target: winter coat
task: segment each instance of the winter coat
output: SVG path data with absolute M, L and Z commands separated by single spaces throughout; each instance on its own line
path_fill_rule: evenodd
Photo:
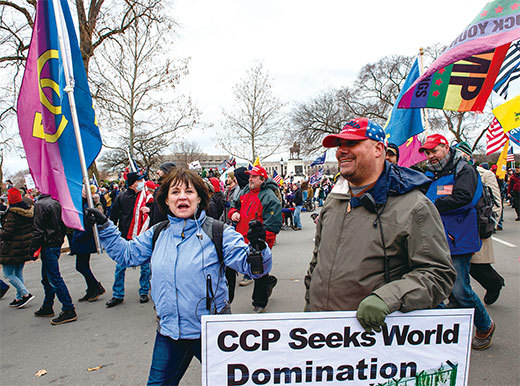
M 295 206 L 301 206 L 303 203 L 303 196 L 301 188 L 298 188 L 294 193 L 293 204 L 294 202 Z
M 125 191 L 118 194 L 112 206 L 110 218 L 118 227 L 124 237 L 127 238 L 127 237 L 134 214 L 135 202 L 137 198 L 137 194 L 134 190 L 129 188 Z
M 479 166 L 476 168 L 480 175 L 482 182 L 491 188 L 495 201 L 495 205 L 493 210 L 496 216 L 496 220 L 500 218 L 502 208 L 502 204 L 499 187 L 494 173 Z M 482 248 L 472 256 L 471 263 L 478 264 L 490 264 L 495 262 L 493 243 L 492 238 L 489 238 L 482 240 Z
M 19 203 L 10 205 L 2 219 L 2 226 L 0 229 L 0 264 L 20 264 L 30 260 L 34 260 L 30 251 L 30 245 L 32 234 L 34 212 L 34 208 L 23 201 Z
M 479 178 L 475 168 L 451 149 L 449 161 L 442 170 L 435 172 L 430 171 L 425 174 L 433 179 L 426 195 L 435 205 L 441 216 L 450 249 L 452 256 L 477 252 L 481 247 L 481 242 L 478 232 L 476 205 L 482 194 L 482 189 L 478 190 Z
M 70 242 L 70 252 L 72 255 L 81 254 L 85 254 L 96 253 L 97 251 L 93 234 L 93 230 L 92 227 L 83 227 L 86 229 L 84 231 L 78 230 L 74 230 Z M 85 200 L 83 204 L 83 210 L 85 210 L 88 206 Z M 97 209 L 102 211 L 102 208 L 97 207 Z
M 245 186 L 240 193 L 239 198 L 232 203 L 232 207 L 228 214 L 230 220 L 234 212 L 240 212 L 240 220 L 236 226 L 236 230 L 243 235 L 247 243 L 247 236 L 246 238 L 250 220 L 257 220 L 262 222 L 266 230 L 266 240 L 269 246 L 273 246 L 276 238 L 276 234 L 280 231 L 282 223 L 282 209 L 280 200 L 276 196 L 275 191 L 278 190 L 278 184 L 271 179 L 268 179 L 262 183 L 260 189 L 250 190 L 249 186 Z
M 451 292 L 455 278 L 455 272 L 439 214 L 435 207 L 419 190 L 430 181 L 421 173 L 386 162 L 385 169 L 374 186 L 369 191 L 379 208 L 387 255 L 389 259 L 389 283 L 385 283 L 384 255 L 379 226 L 376 222 L 377 215 L 364 208 L 358 196 L 352 198 L 347 180 L 340 176 L 323 207 L 316 229 L 315 246 L 312 259 L 305 279 L 307 310 L 316 311 L 356 310 L 363 299 L 370 294 L 378 295 L 387 305 L 391 312 L 398 310 L 404 312 L 435 307 L 447 298 Z
M 66 228 L 61 218 L 61 213 L 62 209 L 60 203 L 49 195 L 40 195 L 34 206 L 34 215 L 33 230 L 31 242 L 31 252 L 36 252 L 39 248 L 56 247 L 61 247 L 65 236 Z
M 210 275 L 215 296 L 213 305 L 219 313 L 228 303 L 228 291 L 225 276 L 220 266 L 215 246 L 209 237 L 201 228 L 206 218 L 206 214 L 203 210 L 197 220 L 178 218 L 168 215 L 169 226 L 160 233 L 153 250 L 152 247 L 153 227 L 130 241 L 124 240 L 111 221 L 98 227 L 101 241 L 109 256 L 119 264 L 125 266 L 135 266 L 151 262 L 151 294 L 159 321 L 159 333 L 174 339 L 199 339 L 201 334 L 200 316 L 210 314 L 206 307 L 206 277 Z M 241 235 L 229 227 L 225 227 L 223 235 L 223 252 L 225 265 L 239 272 L 257 278 L 263 275 L 253 275 L 247 262 L 248 248 Z M 271 252 L 267 247 L 263 252 L 264 274 L 271 270 Z
M 520 192 L 520 174 L 519 174 L 515 172 L 515 173 L 512 174 L 509 181 L 508 190 L 508 194 L 512 194 L 514 192 Z
M 220 220 L 222 215 L 223 215 L 226 203 L 223 192 L 218 191 L 220 192 L 215 192 L 212 196 L 210 200 L 209 205 L 207 212 L 207 215 L 215 219 L 219 219 Z

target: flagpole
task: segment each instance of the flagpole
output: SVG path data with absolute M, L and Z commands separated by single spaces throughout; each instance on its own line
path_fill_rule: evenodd
M 76 105 L 74 95 L 74 89 L 75 81 L 71 73 L 73 69 L 69 68 L 69 63 L 67 59 L 64 55 L 66 50 L 63 34 L 63 26 L 62 24 L 63 16 L 59 0 L 53 0 L 54 13 L 56 22 L 57 32 L 60 48 L 62 55 L 62 61 L 66 82 L 66 86 L 64 90 L 67 94 L 69 102 L 78 152 L 83 177 L 83 181 L 87 193 L 86 196 L 89 208 L 94 208 L 92 196 L 90 193 L 90 187 L 87 168 L 85 158 L 77 113 Z M 101 253 L 98 231 L 96 225 L 94 225 L 93 230 L 97 253 Z M 60 11 L 60 18 L 58 19 L 57 11 Z
M 421 108 L 421 109 L 423 113 L 423 122 L 425 129 L 424 131 L 426 135 L 427 135 L 429 128 L 428 116 L 428 112 L 426 108 Z M 424 73 L 423 57 L 424 53 L 424 49 L 421 47 L 419 50 L 420 74 Z

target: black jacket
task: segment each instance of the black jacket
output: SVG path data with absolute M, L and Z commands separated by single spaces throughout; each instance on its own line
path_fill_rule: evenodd
M 33 230 L 30 249 L 33 254 L 38 248 L 55 247 L 61 247 L 64 240 L 66 228 L 61 218 L 61 206 L 59 202 L 54 199 L 49 195 L 44 195 L 42 194 L 36 202 L 34 208 L 34 215 Z
M 293 203 L 297 206 L 299 206 L 303 204 L 303 197 L 301 188 L 298 188 L 294 193 Z
M 132 189 L 128 189 L 123 192 L 118 194 L 115 200 L 112 205 L 112 208 L 110 218 L 119 229 L 123 238 L 128 239 L 128 234 L 134 212 L 135 202 L 137 197 L 137 193 Z
M 158 204 L 157 198 L 159 191 L 159 187 L 155 189 L 153 196 L 154 197 L 153 202 L 151 202 L 145 205 L 150 209 L 149 218 L 150 218 L 150 222 L 149 227 L 151 227 L 156 224 L 165 220 L 167 220 L 167 213 L 163 213 L 160 208 Z
M 225 198 L 222 192 L 218 192 L 214 193 L 210 200 L 208 210 L 207 208 L 206 214 L 210 217 L 214 218 L 215 219 L 221 220 L 222 215 L 223 215 L 226 204 Z

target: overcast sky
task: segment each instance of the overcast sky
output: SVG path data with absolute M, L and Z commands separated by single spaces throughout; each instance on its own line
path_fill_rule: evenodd
M 256 62 L 261 61 L 271 77 L 274 95 L 290 105 L 308 100 L 329 88 L 338 88 L 352 83 L 363 65 L 374 62 L 387 55 L 397 54 L 416 55 L 419 49 L 436 43 L 449 44 L 477 15 L 487 2 L 482 0 L 438 0 L 434 1 L 412 0 L 389 1 L 311 0 L 175 0 L 171 13 L 178 23 L 176 44 L 174 48 L 176 57 L 191 57 L 190 73 L 182 82 L 182 90 L 190 94 L 194 102 L 203 113 L 202 119 L 219 127 L 222 109 L 233 108 L 232 88 Z M 204 151 L 210 153 L 224 153 L 216 148 L 211 132 L 203 133 L 196 131 L 186 136 L 186 140 L 198 142 Z M 10 172 L 14 163 L 7 161 L 7 166 Z M 279 159 L 281 153 L 273 158 Z
M 222 0 L 217 2 L 204 0 L 176 0 L 173 14 L 179 24 L 178 41 L 175 50 L 179 55 L 191 57 L 190 74 L 184 81 L 183 87 L 190 91 L 195 103 L 203 110 L 203 119 L 218 126 L 223 108 L 233 107 L 232 88 L 256 61 L 261 61 L 272 78 L 273 91 L 281 100 L 291 104 L 308 100 L 328 88 L 338 88 L 352 83 L 362 66 L 389 54 L 417 55 L 419 49 L 436 43 L 449 44 L 477 15 L 487 2 L 476 0 L 399 1 L 295 0 Z M 205 151 L 212 152 L 216 149 L 209 133 L 202 142 L 200 133 L 195 132 L 187 138 L 200 142 Z

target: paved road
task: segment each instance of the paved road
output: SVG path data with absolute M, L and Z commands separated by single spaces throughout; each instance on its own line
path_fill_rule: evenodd
M 105 303 L 110 297 L 115 264 L 105 255 L 94 255 L 91 263 L 94 273 L 107 289 L 107 293 L 98 301 L 93 303 L 75 303 L 79 318 L 77 322 L 52 327 L 47 319 L 33 317 L 33 313 L 42 304 L 43 292 L 40 282 L 40 261 L 27 264 L 24 273 L 27 287 L 37 298 L 25 309 L 12 309 L 7 306 L 14 294 L 12 288 L 0 301 L 0 384 L 5 385 L 61 384 L 66 385 L 142 385 L 146 383 L 154 341 L 156 324 L 152 303 L 140 304 L 137 291 L 139 270 L 127 269 L 125 302 L 116 308 L 106 309 Z M 498 325 L 493 346 L 484 352 L 473 352 L 471 357 L 469 385 L 520 385 L 519 363 L 520 353 L 519 326 L 520 314 L 519 265 L 520 223 L 513 221 L 513 210 L 507 206 L 505 230 L 496 234 L 499 241 L 494 242 L 497 259 L 496 269 L 505 277 L 507 283 L 497 303 L 489 307 L 490 313 Z M 310 258 L 314 228 L 307 213 L 302 213 L 304 228 L 301 232 L 281 231 L 275 248 L 273 272 L 279 280 L 268 306 L 268 312 L 302 311 L 304 303 L 303 297 L 304 289 L 303 280 Z M 83 296 L 85 288 L 84 280 L 75 270 L 73 257 L 63 255 L 60 263 L 63 276 L 74 300 Z M 238 287 L 233 307 L 233 313 L 250 313 L 252 286 Z M 200 364 L 194 359 L 181 385 L 200 385 Z M 48 373 L 40 378 L 35 378 L 35 373 L 44 368 Z M 90 372 L 86 369 L 101 366 L 100 370 Z M 483 292 L 476 283 L 475 289 L 483 296 Z M 57 303 L 55 312 L 59 311 Z

